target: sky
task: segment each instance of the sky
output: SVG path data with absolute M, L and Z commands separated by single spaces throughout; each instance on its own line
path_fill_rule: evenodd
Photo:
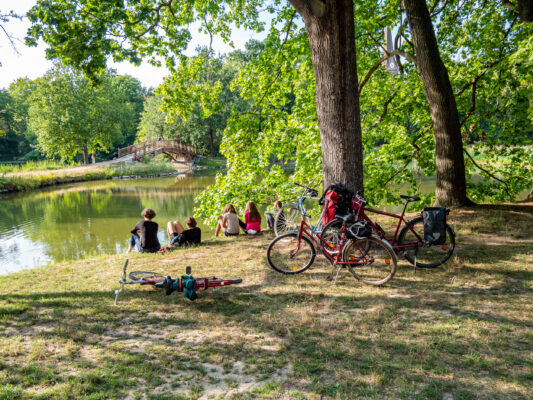
M 25 17 L 23 20 L 12 20 L 4 26 L 9 33 L 16 38 L 15 41 L 18 54 L 12 48 L 4 33 L 0 31 L 0 89 L 4 89 L 17 79 L 26 77 L 33 79 L 43 76 L 46 71 L 52 67 L 52 61 L 46 59 L 45 55 L 46 43 L 40 42 L 38 47 L 27 47 L 24 43 L 24 38 L 30 23 Z M 120 63 L 109 62 L 108 67 L 115 69 L 120 74 L 127 74 L 139 79 L 143 86 L 155 88 L 162 83 L 163 79 L 168 73 L 166 67 L 155 67 L 143 62 L 138 68 L 126 62 Z M 5 13 L 12 11 L 23 16 L 32 6 L 36 4 L 36 0 L 0 0 L 0 12 Z M 232 35 L 232 40 L 236 49 L 243 49 L 246 42 L 251 39 L 264 39 L 265 33 L 260 34 L 234 29 Z M 199 33 L 194 25 L 190 29 L 193 37 L 188 50 L 188 55 L 194 54 L 194 49 L 199 45 L 209 45 L 208 36 Z M 233 50 L 229 45 L 225 44 L 219 39 L 214 39 L 213 48 L 217 53 L 226 53 Z

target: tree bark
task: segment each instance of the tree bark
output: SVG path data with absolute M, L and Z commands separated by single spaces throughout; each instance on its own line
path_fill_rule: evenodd
M 354 191 L 363 189 L 363 175 L 362 146 L 355 41 L 353 0 L 288 0 L 302 17 L 307 30 L 314 70 L 316 90 L 316 107 L 321 138 L 322 152 L 323 180 L 324 187 L 333 182 L 341 182 Z
M 533 21 L 533 1 L 531 0 L 517 0 L 517 10 L 521 21 L 524 22 L 528 23 Z
M 417 65 L 419 70 L 430 109 L 434 133 L 436 165 L 436 205 L 443 206 L 464 206 L 473 204 L 467 197 L 462 137 L 458 112 L 448 73 L 440 56 L 435 34 L 428 9 L 425 0 L 404 0 L 404 5 L 407 15 L 416 54 Z
M 208 135 L 209 133 L 209 140 L 211 157 L 215 157 L 216 155 L 215 151 L 214 138 L 214 133 L 212 128 L 209 128 Z
M 84 145 L 83 149 L 83 153 L 84 165 L 88 165 L 88 151 L 87 142 L 85 142 Z

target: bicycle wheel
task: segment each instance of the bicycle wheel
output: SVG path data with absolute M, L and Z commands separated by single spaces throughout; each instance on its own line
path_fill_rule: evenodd
M 167 276 L 159 273 L 139 271 L 133 271 L 128 274 L 130 279 L 134 281 L 138 281 L 142 284 L 151 284 L 153 285 L 157 283 L 165 280 Z
M 302 218 L 301 212 L 298 208 L 296 203 L 288 203 L 280 209 L 275 218 L 274 229 L 275 235 L 278 236 L 291 231 L 296 231 L 299 229 Z
M 405 226 L 400 233 L 398 240 L 398 246 L 410 246 L 405 248 L 401 248 L 404 252 L 404 256 L 410 263 L 414 265 L 415 255 L 415 245 L 419 244 L 416 256 L 416 266 L 423 268 L 434 268 L 446 262 L 452 256 L 455 246 L 455 235 L 451 226 L 446 225 L 446 243 L 439 245 L 430 245 L 418 243 L 418 239 L 408 226 Z M 411 227 L 423 242 L 424 238 L 423 217 L 419 217 L 408 222 Z
M 320 235 L 330 246 L 330 248 L 339 248 L 341 236 L 342 236 L 342 220 L 338 219 L 334 219 L 326 224 L 322 231 Z
M 299 234 L 296 232 L 289 232 L 274 239 L 270 244 L 267 250 L 267 259 L 271 267 L 278 272 L 285 274 L 296 274 L 304 271 L 310 267 L 314 261 L 316 254 L 315 248 L 311 242 L 306 236 L 302 236 L 300 241 L 298 238 Z
M 355 240 L 351 240 L 345 247 L 343 251 L 343 262 L 350 262 L 346 266 L 350 273 L 357 279 L 367 284 L 374 285 L 383 285 L 393 278 L 395 274 L 397 266 L 397 258 L 391 246 L 386 242 L 375 236 L 372 236 L 367 238 Z

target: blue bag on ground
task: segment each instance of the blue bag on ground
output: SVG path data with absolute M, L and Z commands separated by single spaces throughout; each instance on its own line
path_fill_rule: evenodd
M 424 240 L 425 242 L 432 245 L 440 245 L 446 243 L 446 216 L 449 211 L 448 209 L 439 207 L 428 207 L 423 210 Z
M 196 281 L 193 276 L 189 275 L 182 275 L 181 280 L 182 278 L 182 283 L 184 291 L 185 297 L 186 297 L 190 300 L 193 301 L 198 297 L 196 293 Z

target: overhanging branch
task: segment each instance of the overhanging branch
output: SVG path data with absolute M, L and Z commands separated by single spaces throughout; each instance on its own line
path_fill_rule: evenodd
M 405 52 L 401 50 L 395 50 L 389 53 L 388 53 L 377 62 L 368 72 L 363 80 L 359 86 L 359 93 L 361 93 L 363 87 L 368 81 L 374 72 L 378 69 L 381 64 L 390 58 L 397 55 L 402 56 L 410 60 L 416 65 L 416 58 L 412 54 Z

